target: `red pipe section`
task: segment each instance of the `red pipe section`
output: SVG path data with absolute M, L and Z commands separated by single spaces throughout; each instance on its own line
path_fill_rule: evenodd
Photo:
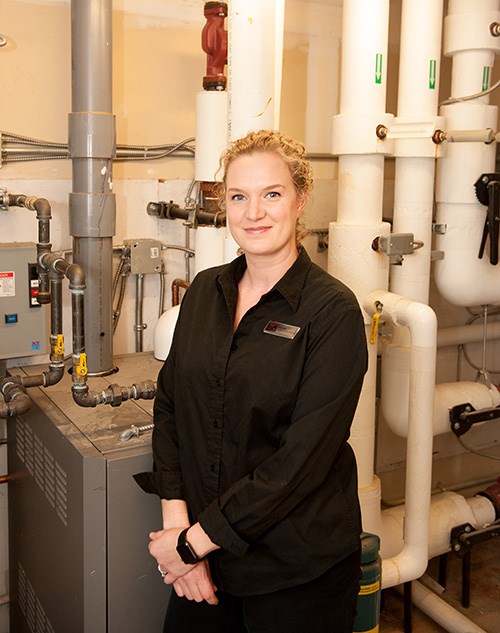
M 203 50 L 207 55 L 207 64 L 206 75 L 203 79 L 203 88 L 206 90 L 224 90 L 226 86 L 226 78 L 224 74 L 224 67 L 227 62 L 228 34 L 224 27 L 224 20 L 228 13 L 227 3 L 221 2 L 206 2 L 204 6 L 204 15 L 207 21 L 202 31 L 202 46 Z

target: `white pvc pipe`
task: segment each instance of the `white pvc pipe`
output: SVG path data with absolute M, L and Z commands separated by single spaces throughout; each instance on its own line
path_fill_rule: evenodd
M 385 112 L 387 69 L 389 0 L 347 0 L 343 5 L 341 84 L 340 112 L 356 112 L 363 115 L 366 111 Z
M 385 586 L 391 586 L 417 578 L 422 575 L 428 565 L 429 520 L 431 489 L 432 451 L 432 428 L 436 351 L 437 321 L 434 311 L 428 306 L 388 292 L 382 290 L 372 292 L 364 301 L 365 310 L 373 312 L 373 306 L 377 301 L 381 307 L 382 317 L 391 321 L 397 326 L 405 326 L 409 329 L 411 340 L 410 363 L 409 416 L 407 445 L 406 496 L 404 534 L 404 546 L 397 555 L 383 560 L 382 574 Z
M 244 136 L 251 130 L 270 129 L 278 129 L 281 97 L 282 64 L 284 29 L 284 0 L 276 0 L 272 2 L 265 0 L 230 0 L 228 6 L 228 140 L 232 141 Z M 224 261 L 229 262 L 237 256 L 238 246 L 226 228 L 224 248 Z
M 278 124 L 281 83 L 282 49 L 284 26 L 284 0 L 277 0 L 273 3 L 266 0 L 230 0 L 228 12 L 228 91 L 229 139 L 233 140 L 244 136 L 249 130 L 270 129 L 278 129 Z
M 437 343 L 438 347 L 453 346 L 470 343 L 483 341 L 484 333 L 484 329 L 483 324 L 471 324 L 471 325 L 443 328 L 438 331 Z M 489 322 L 487 328 L 487 337 L 488 341 L 500 338 L 500 322 Z
M 445 629 L 451 633 L 488 633 L 484 629 L 480 627 L 465 616 L 422 584 L 416 581 L 412 583 L 412 602 L 417 606 L 433 620 Z
M 430 138 L 423 144 L 421 139 L 416 138 L 395 142 L 396 163 L 394 200 L 393 233 L 413 233 L 415 240 L 423 243 L 422 247 L 404 258 L 402 266 L 391 266 L 390 283 L 391 291 L 423 303 L 428 303 L 429 294 L 432 239 L 432 225 L 434 201 L 435 147 Z M 436 118 L 438 102 L 441 51 L 441 40 L 443 0 L 402 0 L 400 60 L 398 91 L 398 117 L 395 124 L 402 118 L 406 121 L 414 119 L 431 121 Z
M 208 268 L 222 264 L 224 261 L 224 243 L 225 231 L 221 228 L 198 226 L 195 232 L 195 256 L 194 260 L 195 268 L 195 275 Z
M 436 236 L 435 246 L 445 257 L 435 262 L 435 281 L 440 294 L 452 304 L 466 306 L 500 303 L 500 268 L 489 263 L 487 244 L 482 260 L 478 256 L 487 209 L 479 203 L 475 195 L 474 184 L 481 174 L 495 172 L 496 144 L 474 143 L 447 143 L 446 156 L 438 161 L 436 192 L 437 209 L 436 222 L 446 227 L 446 232 Z M 500 18 L 498 0 L 486 0 L 478 4 L 475 0 L 450 0 L 445 25 L 444 53 L 453 57 L 451 97 L 456 98 L 483 91 L 489 87 L 494 55 L 500 51 L 500 41 L 489 32 L 489 25 Z M 489 105 L 489 94 L 478 99 L 445 105 L 440 112 L 446 119 L 446 127 L 451 130 L 470 129 L 497 129 L 498 112 L 496 107 Z
M 348 285 L 356 295 L 360 304 L 367 293 L 378 287 L 386 288 L 388 283 L 388 258 L 370 248 L 375 237 L 388 234 L 389 226 L 382 221 L 384 170 L 384 157 L 391 145 L 384 145 L 374 133 L 379 123 L 387 124 L 392 117 L 385 112 L 387 72 L 389 0 L 347 0 L 343 3 L 340 105 L 340 113 L 332 119 L 332 151 L 339 155 L 337 221 L 329 225 L 328 271 Z M 369 349 L 369 366 L 351 430 L 350 442 L 357 457 L 359 489 L 371 488 L 374 482 L 375 418 L 376 346 Z M 365 323 L 369 326 L 370 318 L 365 313 Z
M 474 528 L 480 529 L 495 522 L 495 509 L 492 503 L 488 498 L 478 495 L 467 499 L 454 492 L 445 492 L 432 497 L 429 512 L 429 539 L 427 555 L 428 560 L 450 551 L 450 538 L 452 528 L 469 522 Z M 388 558 L 395 556 L 405 544 L 402 538 L 404 528 L 406 508 L 404 504 L 396 507 L 383 510 L 379 535 L 381 540 L 381 557 Z M 384 579 L 383 580 L 384 587 L 389 586 Z
M 408 406 L 410 375 L 410 348 L 400 345 L 385 345 L 384 349 L 381 378 L 381 389 L 382 395 L 380 400 L 381 414 L 388 427 L 399 437 L 406 437 L 408 432 L 409 414 Z M 432 432 L 433 436 L 451 431 L 449 415 L 450 409 L 457 405 L 469 403 L 477 410 L 500 405 L 500 394 L 496 387 L 492 387 L 473 381 L 462 381 L 454 383 L 442 383 L 435 386 L 434 393 L 434 404 L 432 420 Z
M 227 104 L 227 93 L 223 91 L 199 91 L 196 96 L 196 129 L 195 180 L 211 182 L 220 180 L 219 165 L 220 156 L 227 144 L 228 133 Z

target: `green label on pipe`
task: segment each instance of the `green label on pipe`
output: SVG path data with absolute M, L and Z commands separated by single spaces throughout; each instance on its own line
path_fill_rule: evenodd
M 431 59 L 430 61 L 429 68 L 429 89 L 434 90 L 436 86 L 436 69 L 437 65 L 435 59 Z
M 375 83 L 377 84 L 381 84 L 382 80 L 382 54 L 376 54 L 375 78 Z
M 489 88 L 490 68 L 489 66 L 485 66 L 483 68 L 482 89 L 483 93 L 485 91 Z

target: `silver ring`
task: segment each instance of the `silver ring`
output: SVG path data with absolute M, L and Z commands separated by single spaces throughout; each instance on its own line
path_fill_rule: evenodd
M 168 572 L 161 569 L 160 564 L 158 564 L 157 568 L 160 573 L 162 578 L 164 578 L 167 574 Z

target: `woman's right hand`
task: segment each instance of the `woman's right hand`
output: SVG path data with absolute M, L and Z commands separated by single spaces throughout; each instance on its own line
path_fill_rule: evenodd
M 212 580 L 208 563 L 206 560 L 202 560 L 193 566 L 192 570 L 181 577 L 174 581 L 173 586 L 178 596 L 199 602 L 205 601 L 209 604 L 214 605 L 218 604 L 218 600 L 215 592 L 217 589 Z

